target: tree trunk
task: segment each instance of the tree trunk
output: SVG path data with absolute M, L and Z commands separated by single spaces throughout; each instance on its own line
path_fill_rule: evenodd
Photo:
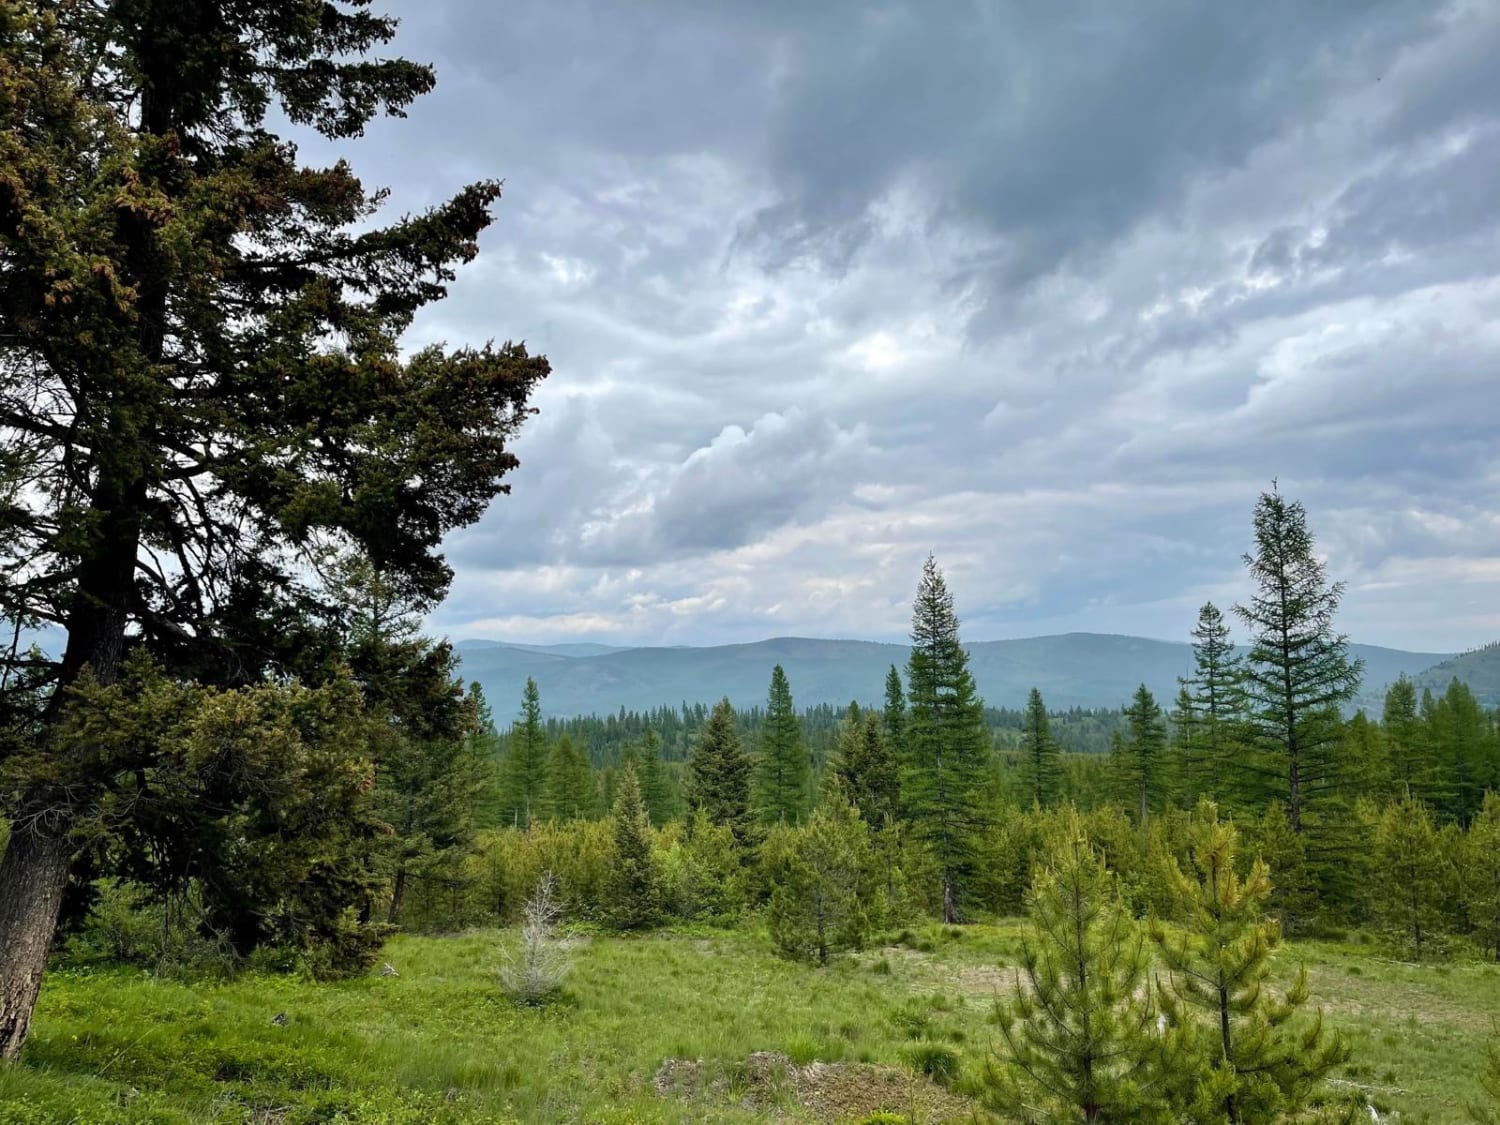
M 0 863 L 0 1061 L 12 1062 L 19 1057 L 30 1023 L 67 882 L 72 851 L 67 824 L 60 820 L 52 823 L 39 822 L 37 828 L 13 825 L 7 849 Z
M 393 884 L 391 900 L 387 917 L 388 924 L 396 925 L 404 898 L 407 882 L 407 871 L 403 863 L 397 870 Z
M 945 878 L 943 888 L 943 914 L 945 924 L 957 924 L 959 920 L 956 904 L 955 888 L 952 879 Z

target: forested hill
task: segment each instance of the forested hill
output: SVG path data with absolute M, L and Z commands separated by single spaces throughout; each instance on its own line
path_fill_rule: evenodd
M 1480 704 L 1487 707 L 1500 706 L 1500 642 L 1496 642 L 1445 660 L 1430 667 L 1414 678 L 1418 692 L 1427 689 L 1440 696 L 1454 678 L 1467 684 Z
M 480 683 L 502 722 L 519 700 L 528 675 L 537 681 L 543 713 L 556 716 L 600 714 L 684 703 L 709 703 L 726 694 L 737 708 L 765 703 L 772 666 L 784 666 L 798 707 L 880 700 L 888 667 L 905 667 L 906 646 L 847 640 L 778 638 L 730 646 L 610 649 L 596 645 L 525 646 L 483 641 L 460 642 L 461 675 Z M 1120 707 L 1143 681 L 1166 706 L 1177 695 L 1177 678 L 1191 670 L 1190 645 L 1119 635 L 1075 633 L 969 644 L 971 667 L 983 699 L 993 707 L 1023 708 L 1030 687 L 1039 687 L 1049 708 Z M 1366 661 L 1366 691 L 1378 692 L 1404 672 L 1411 677 L 1451 658 L 1451 654 L 1410 652 L 1356 644 L 1353 653 Z

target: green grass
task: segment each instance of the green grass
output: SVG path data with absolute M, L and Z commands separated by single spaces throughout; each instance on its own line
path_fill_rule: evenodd
M 1017 924 L 949 929 L 923 926 L 900 945 L 871 951 L 822 970 L 778 960 L 760 937 L 736 932 L 588 939 L 578 946 L 564 1002 L 542 1009 L 517 1009 L 495 986 L 503 934 L 479 932 L 448 938 L 400 938 L 385 953 L 402 975 L 326 984 L 252 974 L 224 982 L 181 982 L 123 969 L 61 969 L 47 979 L 23 1066 L 0 1071 L 0 1123 L 224 1122 L 307 1123 L 748 1121 L 837 1119 L 785 1099 L 776 1106 L 744 1106 L 745 1060 L 758 1051 L 785 1052 L 797 1066 L 820 1060 L 902 1065 L 940 1054 L 922 1045 L 939 1043 L 962 1059 L 962 1074 L 976 1073 L 992 1038 L 985 1018 L 995 989 L 1005 990 L 1020 944 Z M 1493 1013 L 1500 1012 L 1500 967 L 1476 963 L 1412 966 L 1382 960 L 1360 945 L 1300 943 L 1284 949 L 1279 969 L 1289 975 L 1299 958 L 1308 965 L 1315 999 L 1354 1040 L 1357 1054 L 1342 1080 L 1360 1084 L 1380 1108 L 1401 1111 L 1401 1122 L 1462 1122 Z M 652 1079 L 667 1058 L 702 1059 L 711 1081 L 696 1103 L 656 1096 Z

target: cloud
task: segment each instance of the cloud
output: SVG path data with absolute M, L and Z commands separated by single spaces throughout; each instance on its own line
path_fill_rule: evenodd
M 447 544 L 458 577 L 434 629 L 541 641 L 586 636 L 636 643 L 735 641 L 784 632 L 900 637 L 922 558 L 932 550 L 948 571 L 970 638 L 1087 628 L 1184 637 L 1202 600 L 1241 597 L 1251 506 L 1272 477 L 1306 502 L 1333 574 L 1350 580 L 1342 626 L 1362 640 L 1454 649 L 1494 638 L 1499 464 L 1489 422 L 1500 409 L 1500 220 L 1491 202 L 1500 160 L 1500 11 L 1485 3 L 1147 4 L 830 3 L 554 0 L 503 6 L 436 0 L 405 12 L 399 46 L 439 68 L 438 91 L 353 147 L 354 167 L 414 208 L 477 176 L 504 176 L 507 193 L 477 261 L 413 329 L 412 342 L 524 338 L 555 366 L 518 448 L 514 493 Z

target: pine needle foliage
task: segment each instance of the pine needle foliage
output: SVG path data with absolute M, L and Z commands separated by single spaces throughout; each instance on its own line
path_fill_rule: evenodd
M 1164 1063 L 1171 1051 L 1150 995 L 1149 958 L 1141 931 L 1126 907 L 1100 853 L 1089 843 L 1081 817 L 1069 806 L 1061 812 L 1028 895 L 1029 932 L 1010 1001 L 997 1001 L 996 1015 L 1004 1050 L 985 1070 L 986 1100 L 995 1108 L 1037 1123 L 1167 1121 Z
M 1479 1075 L 1479 1080 L 1485 1099 L 1471 1106 L 1471 1112 L 1477 1125 L 1500 1125 L 1500 1024 L 1496 1024 L 1486 1045 L 1485 1064 Z
M 771 937 L 778 951 L 789 957 L 811 959 L 826 965 L 832 953 L 861 946 L 870 924 L 865 904 L 873 895 L 871 830 L 836 782 L 803 828 L 780 828 L 768 842 L 772 888 L 768 916 Z
M 1173 856 L 1165 858 L 1180 925 L 1153 920 L 1149 933 L 1164 965 L 1172 1001 L 1181 1005 L 1184 1015 L 1195 1014 L 1203 1032 L 1195 1040 L 1203 1050 L 1204 1066 L 1195 1074 L 1188 1102 L 1192 1121 L 1246 1123 L 1292 1120 L 1308 1106 L 1326 1077 L 1350 1056 L 1343 1037 L 1325 1035 L 1319 1011 L 1311 1021 L 1294 1020 L 1308 998 L 1306 973 L 1300 972 L 1292 987 L 1278 998 L 1269 987 L 1270 961 L 1282 938 L 1279 923 L 1264 912 L 1272 890 L 1270 869 L 1257 857 L 1242 877 L 1238 860 L 1238 833 L 1232 823 L 1219 819 L 1217 807 L 1207 800 L 1199 804 L 1189 830 L 1191 872 L 1185 873 Z

